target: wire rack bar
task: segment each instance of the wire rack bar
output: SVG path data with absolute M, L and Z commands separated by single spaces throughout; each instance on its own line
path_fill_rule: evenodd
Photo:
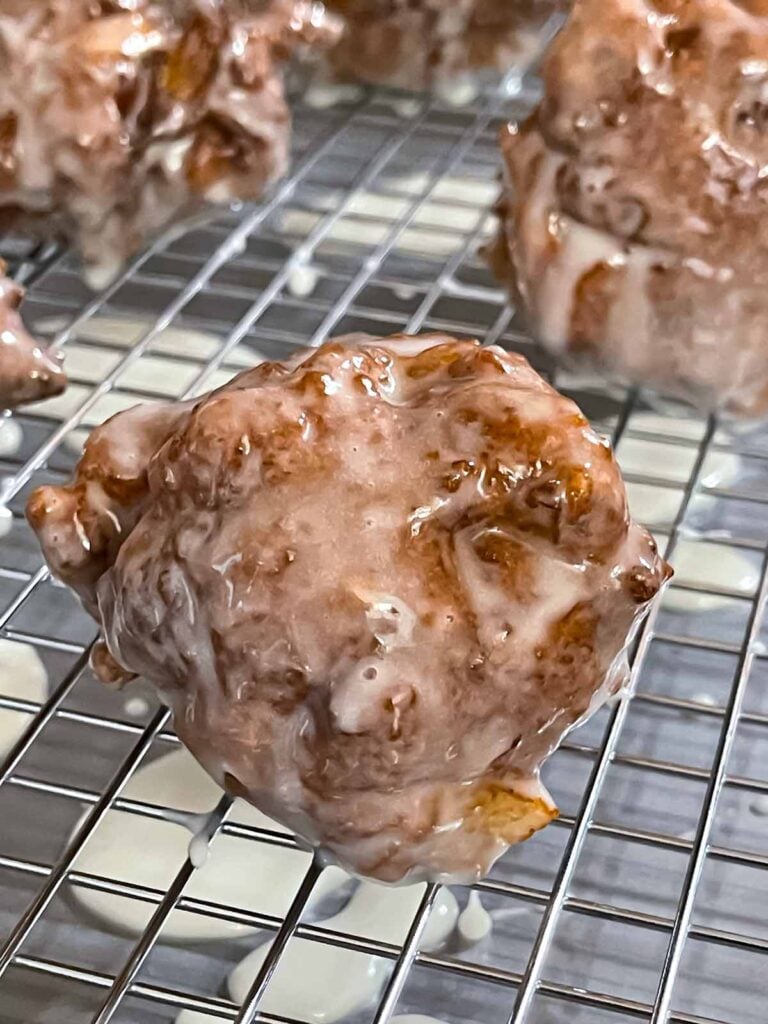
M 398 956 L 393 970 L 385 989 L 373 1020 L 373 1024 L 387 1024 L 394 1011 L 406 981 L 410 969 L 418 955 L 419 946 L 440 887 L 435 884 L 428 884 L 420 904 L 412 921 L 402 949 Z
M 630 708 L 631 699 L 650 641 L 660 605 L 655 604 L 643 625 L 638 638 L 627 692 L 613 713 L 598 758 L 596 762 L 552 891 L 552 897 L 544 914 L 509 1021 L 514 1024 L 524 1021 L 531 1008 L 536 992 L 540 987 L 542 973 L 578 862 L 591 826 L 596 805 Z M 711 420 L 698 451 L 696 460 L 666 546 L 665 557 L 670 558 L 674 553 L 680 527 L 697 484 L 707 451 L 707 443 L 714 434 L 715 424 Z M 614 438 L 615 443 L 621 438 L 621 424 Z
M 708 785 L 700 820 L 670 941 L 662 971 L 652 1017 L 652 1024 L 664 1024 L 670 1012 L 674 986 L 680 967 L 684 943 L 689 932 L 694 903 L 701 879 L 720 794 L 726 778 L 727 762 L 733 747 L 752 660 L 753 645 L 757 640 L 768 593 L 768 555 L 762 564 L 759 595 L 751 613 L 746 642 L 740 656 L 738 672 L 725 713 L 711 778 Z
M 131 753 L 121 765 L 103 794 L 88 813 L 58 863 L 48 876 L 48 880 L 23 914 L 9 936 L 0 948 L 0 979 L 5 972 L 29 933 L 45 911 L 64 881 L 70 868 L 81 851 L 144 756 L 160 730 L 167 724 L 169 713 L 168 709 L 163 709 L 154 716 Z
M 171 909 L 175 906 L 195 868 L 189 855 L 163 897 L 128 961 L 111 986 L 108 996 L 100 1009 L 93 1019 L 93 1024 L 109 1024 L 152 949 Z M 231 798 L 224 796 L 209 816 L 204 829 L 199 835 L 208 844 L 215 837 L 232 805 Z
M 259 1016 L 259 1005 L 278 966 L 281 958 L 288 944 L 295 932 L 313 889 L 323 870 L 323 865 L 319 857 L 315 856 L 287 913 L 273 940 L 269 952 L 251 985 L 236 1019 L 238 1024 L 253 1024 Z

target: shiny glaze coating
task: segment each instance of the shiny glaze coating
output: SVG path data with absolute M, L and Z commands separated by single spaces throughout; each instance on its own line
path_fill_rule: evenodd
M 281 64 L 299 44 L 328 43 L 337 36 L 335 22 L 312 0 L 39 0 L 5 0 L 0 6 L 0 227 L 19 224 L 44 234 L 57 233 L 76 241 L 97 283 L 110 278 L 125 258 L 172 221 L 198 212 L 204 203 L 259 198 L 266 184 L 285 171 L 289 152 L 290 117 L 283 93 Z
M 18 311 L 24 292 L 17 284 L 4 276 L 5 264 L 0 259 L 0 410 L 13 408 L 18 405 L 43 399 L 61 393 L 66 385 L 66 379 L 61 367 L 60 357 L 49 352 L 28 333 Z
M 264 363 L 194 404 L 141 407 L 118 415 L 91 435 L 72 486 L 41 488 L 30 499 L 28 513 L 54 574 L 74 587 L 105 630 L 96 668 L 110 681 L 125 681 L 134 672 L 152 680 L 173 710 L 178 735 L 218 782 L 320 846 L 346 867 L 380 879 L 481 877 L 505 848 L 548 823 L 557 811 L 538 780 L 538 768 L 568 729 L 617 691 L 624 681 L 628 636 L 670 572 L 646 532 L 628 519 L 624 488 L 609 445 L 591 430 L 576 406 L 545 383 L 521 356 L 440 335 L 380 340 L 354 334 L 285 363 Z
M 733 416 L 754 417 L 768 413 L 768 5 L 722 0 L 577 0 L 568 24 L 553 45 L 544 66 L 545 96 L 536 114 L 520 129 L 512 125 L 502 138 L 510 185 L 502 204 L 503 236 L 496 254 L 499 274 L 512 282 L 544 344 L 556 352 L 587 357 L 623 379 L 681 395 L 707 411 L 720 409 Z
M 561 0 L 411 0 L 328 0 L 328 7 L 344 16 L 347 29 L 341 41 L 331 53 L 331 63 L 339 76 L 412 89 L 424 89 L 441 82 L 449 83 L 461 74 L 487 68 L 505 72 L 514 65 L 526 66 L 538 51 L 538 31 L 549 17 L 564 4 Z

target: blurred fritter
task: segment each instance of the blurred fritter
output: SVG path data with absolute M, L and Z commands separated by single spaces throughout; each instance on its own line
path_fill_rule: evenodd
M 62 235 L 78 244 L 95 284 L 110 279 L 124 259 L 165 226 L 200 209 L 203 203 L 259 198 L 266 184 L 285 171 L 289 154 L 290 118 L 283 91 L 282 64 L 297 45 L 328 43 L 337 36 L 321 5 L 307 0 L 5 0 L 0 6 L 0 225 Z
M 553 351 L 587 357 L 620 378 L 686 397 L 703 409 L 750 417 L 768 413 L 768 7 L 763 3 L 716 0 L 577 0 L 568 24 L 553 45 L 544 67 L 545 96 L 537 112 L 520 129 L 512 125 L 502 138 L 509 184 L 502 202 L 503 231 L 496 257 L 499 275 L 510 281 L 544 344 Z
M 27 332 L 18 310 L 24 293 L 20 287 L 4 275 L 6 267 L 0 259 L 0 410 L 13 408 L 18 405 L 47 398 L 63 391 L 66 383 L 59 356 L 50 353 Z
M 542 27 L 553 14 L 564 6 L 564 0 L 328 0 L 328 7 L 344 16 L 347 27 L 344 37 L 331 53 L 331 62 L 339 77 L 420 90 L 439 84 L 460 89 L 460 76 L 486 68 L 504 72 L 514 67 L 526 68 L 539 50 Z

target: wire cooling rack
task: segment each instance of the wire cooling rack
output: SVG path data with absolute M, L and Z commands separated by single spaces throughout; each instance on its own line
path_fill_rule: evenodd
M 221 843 L 247 863 L 300 856 L 292 836 L 232 811 L 227 800 L 182 808 L 171 789 L 135 788 L 142 771 L 179 751 L 167 714 L 147 688 L 115 694 L 95 684 L 86 665 L 95 627 L 67 591 L 50 580 L 22 513 L 31 487 L 68 476 L 88 429 L 122 407 L 207 391 L 240 368 L 336 333 L 440 329 L 522 350 L 543 373 L 554 375 L 548 360 L 530 341 L 476 252 L 491 228 L 500 117 L 521 113 L 533 100 L 524 87 L 516 98 L 486 98 L 466 110 L 381 92 L 347 95 L 333 107 L 298 105 L 293 175 L 266 202 L 167 238 L 143 254 L 102 294 L 89 293 L 68 254 L 6 238 L 0 252 L 30 289 L 25 314 L 32 325 L 66 347 L 71 386 L 66 394 L 0 423 L 0 494 L 13 515 L 0 548 L 0 747 L 0 1021 L 42 1024 L 296 1020 L 268 1001 L 293 943 L 336 950 L 335 974 L 296 970 L 289 986 L 305 990 L 303 1020 L 321 1020 L 330 990 L 348 991 L 360 963 L 379 980 L 342 1020 L 354 1024 L 422 1014 L 450 1024 L 614 1024 L 635 1019 L 683 1024 L 765 1024 L 768 1019 L 768 634 L 763 623 L 768 535 L 768 431 L 731 434 L 685 409 L 607 387 L 589 376 L 558 372 L 556 381 L 615 442 L 636 514 L 654 530 L 678 569 L 677 578 L 639 637 L 629 695 L 571 735 L 545 769 L 545 779 L 563 811 L 558 823 L 508 854 L 475 890 L 494 924 L 487 935 L 427 948 L 425 937 L 440 894 L 435 886 L 420 889 L 397 942 L 382 939 L 374 919 L 355 931 L 334 928 L 331 912 L 344 904 L 348 889 L 309 905 L 318 869 L 304 866 L 279 914 L 252 903 L 215 870 Z M 193 822 L 211 847 L 202 894 L 184 839 L 160 884 L 153 879 L 161 854 L 153 828 L 186 828 Z M 248 952 L 274 939 L 242 1008 L 227 995 L 225 977 Z M 121 859 L 88 861 L 108 827 Z M 102 900 L 102 913 L 86 908 L 85 894 Z M 455 888 L 457 903 L 465 907 L 470 892 Z

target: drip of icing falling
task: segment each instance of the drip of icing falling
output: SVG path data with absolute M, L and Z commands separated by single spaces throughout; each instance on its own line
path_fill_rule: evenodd
M 422 108 L 422 103 L 418 98 L 412 97 L 396 97 L 391 100 L 390 105 L 397 115 L 406 119 L 411 119 L 417 116 Z
M 202 869 L 208 860 L 209 852 L 209 845 L 207 836 L 203 833 L 199 833 L 194 835 L 189 843 L 188 850 L 188 856 L 191 863 L 195 869 Z
M 136 718 L 143 718 L 150 710 L 150 704 L 145 698 L 136 696 L 128 698 L 125 702 L 124 707 L 125 712 L 129 717 Z
M 0 639 L 0 695 L 42 703 L 48 696 L 48 676 L 44 665 L 36 649 L 30 645 L 5 639 Z M 31 717 L 26 713 L 0 708 L 0 760 L 8 753 L 24 732 Z
M 82 274 L 86 284 L 91 291 L 95 293 L 99 293 L 105 290 L 117 277 L 121 269 L 121 264 L 114 262 L 106 262 L 93 265 L 87 265 L 82 268 Z
M 478 97 L 479 87 L 477 79 L 471 75 L 457 75 L 439 82 L 435 88 L 436 96 L 449 106 L 460 107 L 469 105 Z
M 491 916 L 484 907 L 479 892 L 473 890 L 469 895 L 468 901 L 458 920 L 458 931 L 461 938 L 467 944 L 476 945 L 485 939 L 492 931 L 493 923 Z
M 5 506 L 0 505 L 0 539 L 8 535 L 11 531 L 13 527 L 13 516 L 12 511 Z
M 287 286 L 289 292 L 293 297 L 300 298 L 305 298 L 311 295 L 317 286 L 318 276 L 317 268 L 306 262 L 300 262 L 291 272 L 288 279 Z
M 0 420 L 0 457 L 5 458 L 16 454 L 20 448 L 23 438 L 23 431 L 21 425 L 13 418 L 6 416 Z
M 306 851 L 220 834 L 203 855 L 196 835 L 190 844 L 190 829 L 196 833 L 203 827 L 205 817 L 220 799 L 221 791 L 183 747 L 142 767 L 126 784 L 122 797 L 172 809 L 159 819 L 118 811 L 109 811 L 76 862 L 79 870 L 165 891 L 188 856 L 193 862 L 202 861 L 185 889 L 185 895 L 277 917 L 284 917 L 309 865 L 312 856 Z M 145 928 L 154 906 L 77 886 L 73 891 L 80 905 L 121 933 L 138 934 Z M 180 912 L 171 914 L 162 933 L 170 941 L 200 941 L 252 934 L 256 927 L 225 921 L 204 915 Z M 236 802 L 228 820 L 286 834 L 286 830 L 240 800 Z M 345 884 L 349 876 L 334 866 L 323 871 L 311 900 L 316 903 Z
M 264 1012 L 325 1024 L 339 1020 L 370 1005 L 376 998 L 388 973 L 388 965 L 381 958 L 299 938 L 290 942 L 263 1002 Z M 322 927 L 330 931 L 359 936 L 400 946 L 404 941 L 425 889 L 423 884 L 397 888 L 389 888 L 372 882 L 362 882 L 344 909 L 322 923 Z M 455 929 L 459 908 L 450 889 L 442 888 L 438 894 L 422 938 L 421 948 L 428 951 L 441 948 Z M 234 1002 L 242 1003 L 272 944 L 266 943 L 246 957 L 230 974 L 227 987 Z M 344 979 L 343 985 L 329 985 L 329 979 Z

